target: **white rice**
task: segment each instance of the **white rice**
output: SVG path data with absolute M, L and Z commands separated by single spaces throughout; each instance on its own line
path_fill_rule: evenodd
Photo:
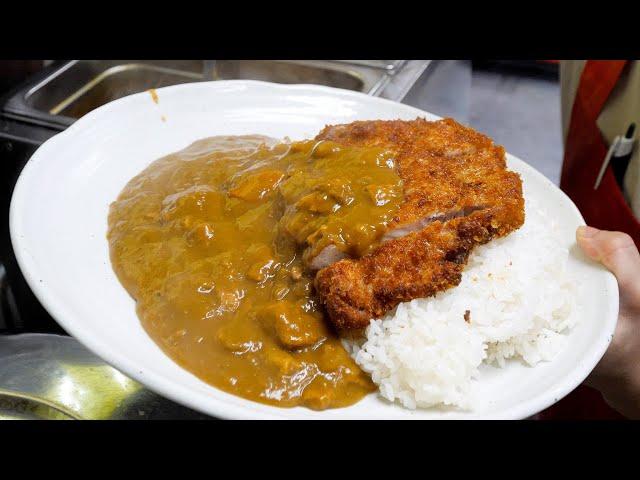
M 366 332 L 366 339 L 359 342 L 345 340 L 345 345 L 362 368 L 371 375 L 383 397 L 411 409 L 444 405 L 467 409 L 473 408 L 473 388 L 479 367 L 483 362 L 502 367 L 508 359 L 519 359 L 532 366 L 551 359 L 563 346 L 567 332 L 575 323 L 573 285 L 566 268 L 569 252 L 554 239 L 554 219 L 527 199 L 525 224 L 516 232 L 475 249 L 464 272 L 460 285 L 429 299 L 418 299 L 401 304 L 382 319 L 372 321 Z M 468 324 L 463 317 L 468 309 L 470 320 Z

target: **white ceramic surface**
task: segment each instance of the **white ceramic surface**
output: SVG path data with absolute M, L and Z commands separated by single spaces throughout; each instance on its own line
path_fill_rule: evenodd
M 618 291 L 614 277 L 603 268 L 585 260 L 574 245 L 574 229 L 584 221 L 572 202 L 546 178 L 522 161 L 509 155 L 508 166 L 522 175 L 526 196 L 535 197 L 562 222 L 562 242 L 571 248 L 570 268 L 580 279 L 578 306 L 581 322 L 570 334 L 568 345 L 553 361 L 530 368 L 512 361 L 503 369 L 483 367 L 477 390 L 481 405 L 473 412 L 430 410 L 409 411 L 385 401 L 374 393 L 352 407 L 316 412 L 304 408 L 282 409 L 245 400 L 212 388 L 174 363 L 149 339 L 135 315 L 134 303 L 118 281 L 110 265 L 106 236 L 108 207 L 128 181 L 156 158 L 181 149 L 200 138 L 221 134 L 258 134 L 296 139 L 313 137 L 325 124 L 344 123 L 360 119 L 412 119 L 420 115 L 434 120 L 435 116 L 402 104 L 347 91 L 308 85 L 288 86 L 249 81 L 221 81 L 180 85 L 157 90 L 159 101 L 156 105 L 148 92 L 123 98 L 95 110 L 40 147 L 23 170 L 13 194 L 10 216 L 11 235 L 17 259 L 32 289 L 53 317 L 70 333 L 107 362 L 161 394 L 183 404 L 211 415 L 229 418 L 525 418 L 551 405 L 581 383 L 604 353 L 614 330 L 618 311 Z

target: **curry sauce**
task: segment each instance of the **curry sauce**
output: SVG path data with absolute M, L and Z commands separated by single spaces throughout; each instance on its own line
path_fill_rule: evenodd
M 284 407 L 303 405 L 316 410 L 351 405 L 375 388 L 372 382 L 350 357 L 325 322 L 313 288 L 312 260 L 327 247 L 338 249 L 345 256 L 363 256 L 376 247 L 403 200 L 402 183 L 395 170 L 393 154 L 380 148 L 356 148 L 325 141 L 278 142 L 263 136 L 226 136 L 205 139 L 155 162 L 128 183 L 110 209 L 108 236 L 113 266 L 123 285 L 136 300 L 138 316 L 149 335 L 174 361 L 203 380 L 223 390 L 256 401 Z

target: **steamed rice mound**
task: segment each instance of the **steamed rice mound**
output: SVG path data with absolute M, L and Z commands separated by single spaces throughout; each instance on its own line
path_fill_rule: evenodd
M 473 385 L 481 363 L 487 363 L 501 368 L 510 359 L 522 361 L 531 366 L 551 359 L 564 345 L 567 331 L 575 324 L 573 284 L 567 272 L 568 250 L 554 240 L 555 224 L 550 216 L 528 199 L 524 226 L 506 237 L 476 248 L 470 258 L 459 286 L 427 299 L 418 299 L 401 304 L 381 319 L 373 320 L 366 330 L 366 338 L 359 342 L 345 341 L 345 345 L 361 368 L 370 374 L 383 397 L 411 409 L 443 405 L 469 409 L 473 407 Z

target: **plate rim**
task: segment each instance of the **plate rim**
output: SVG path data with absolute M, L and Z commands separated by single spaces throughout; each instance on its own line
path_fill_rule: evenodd
M 250 406 L 230 404 L 215 398 L 204 405 L 197 401 L 199 397 L 192 389 L 135 363 L 111 348 L 89 329 L 85 330 L 81 320 L 73 320 L 74 314 L 65 311 L 64 302 L 58 302 L 53 295 L 47 293 L 45 285 L 38 281 L 37 263 L 32 261 L 20 238 L 25 236 L 19 214 L 26 206 L 29 182 L 37 173 L 37 165 L 49 152 L 95 122 L 115 108 L 136 101 L 150 92 L 145 91 L 112 101 L 90 112 L 68 128 L 43 143 L 25 164 L 15 184 L 10 205 L 9 221 L 11 242 L 21 271 L 36 297 L 55 320 L 66 331 L 106 362 L 130 376 L 148 388 L 178 403 L 219 418 L 250 419 L 285 419 L 293 416 L 252 410 Z M 605 278 L 605 285 L 611 296 L 603 324 L 603 334 L 576 366 L 572 370 L 571 381 L 560 382 L 553 388 L 509 408 L 501 415 L 490 418 L 513 419 L 526 418 L 554 404 L 580 385 L 601 359 L 607 349 L 616 326 L 618 313 L 618 285 L 612 273 L 602 267 Z M 231 86 L 279 91 L 309 91 L 347 98 L 366 99 L 368 103 L 401 105 L 407 111 L 413 111 L 418 116 L 425 116 L 437 119 L 441 117 L 408 105 L 358 92 L 319 85 L 301 84 L 280 84 L 251 80 L 223 80 L 182 84 L 155 89 L 158 94 L 196 88 L 209 89 L 223 89 Z M 579 223 L 585 225 L 584 220 L 578 209 L 569 197 L 539 171 L 521 159 L 507 152 L 508 160 L 517 163 L 519 167 L 561 193 L 563 198 L 571 207 Z M 290 409 L 272 407 L 284 413 Z M 244 399 L 248 402 L 263 406 L 263 404 Z

